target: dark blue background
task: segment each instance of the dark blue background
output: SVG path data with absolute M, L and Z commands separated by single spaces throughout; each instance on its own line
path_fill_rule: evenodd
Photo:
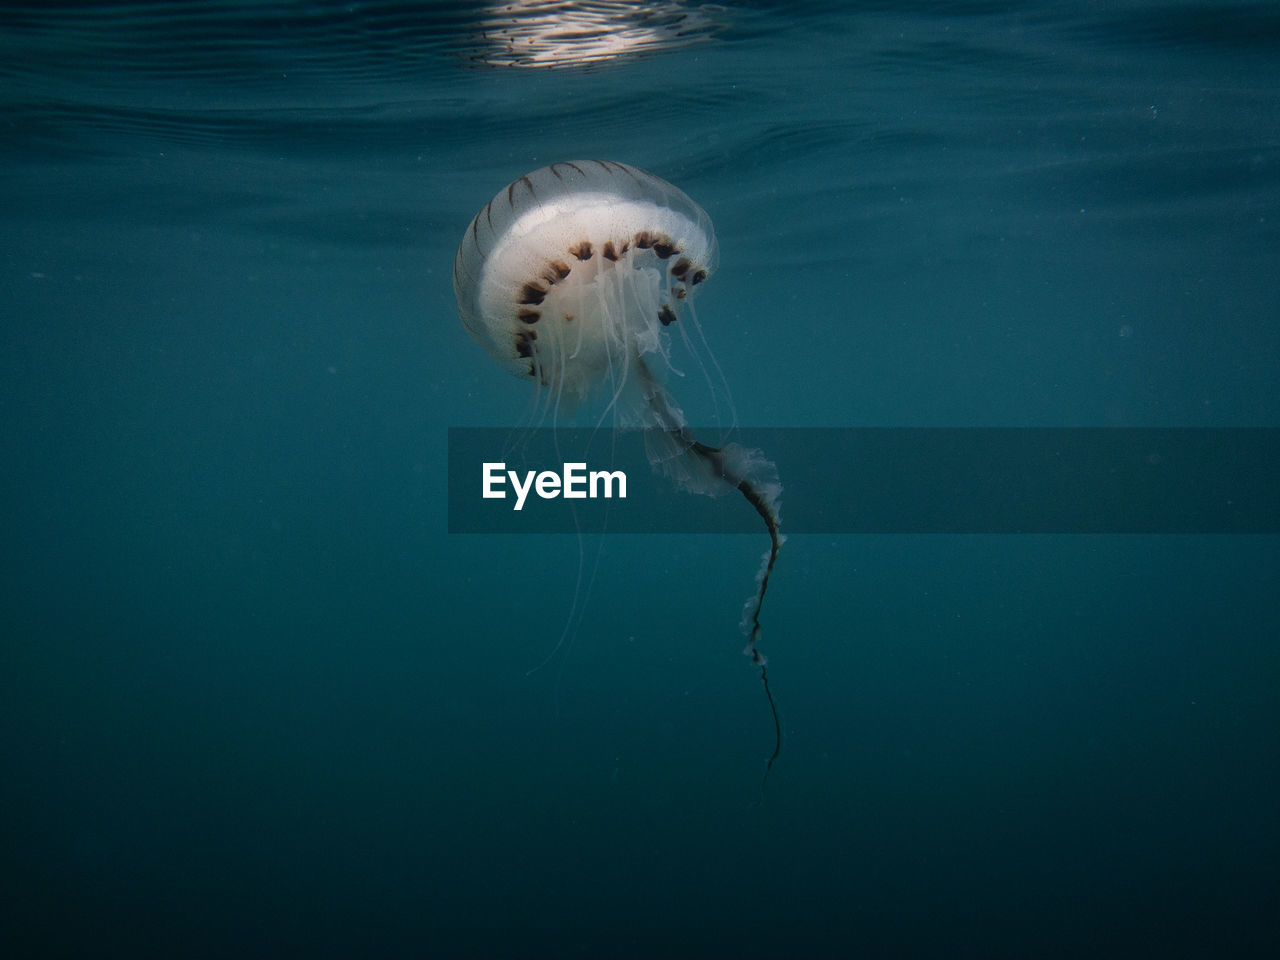
M 782 548 L 761 638 L 786 736 L 763 803 L 756 803 L 773 724 L 736 624 L 764 548 L 764 536 L 452 537 L 446 534 L 446 428 L 536 423 L 537 403 L 464 336 L 452 301 L 451 257 L 468 220 L 509 180 L 553 160 L 603 156 L 647 167 L 687 191 L 715 220 L 722 262 L 694 305 L 744 424 L 759 426 L 1276 426 L 1280 247 L 1280 23 L 1271 3 L 993 3 L 722 6 L 691 46 L 583 70 L 485 68 L 479 4 L 95 4 L 0 6 L 0 798 L 3 934 L 13 956 L 476 955 L 1269 956 L 1280 946 L 1280 603 L 1280 551 L 1274 536 L 795 536 Z M 714 422 L 715 397 L 694 366 L 671 389 L 694 423 Z

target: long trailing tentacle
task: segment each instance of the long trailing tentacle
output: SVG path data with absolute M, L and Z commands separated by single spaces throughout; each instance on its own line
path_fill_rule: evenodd
M 775 727 L 775 746 L 767 762 L 761 785 L 762 795 L 773 765 L 780 754 L 782 742 L 779 714 L 769 685 L 766 657 L 760 652 L 758 644 L 762 629 L 760 614 L 778 555 L 785 538 L 780 532 L 779 502 L 781 490 L 774 466 L 757 452 L 732 443 L 718 449 L 695 439 L 663 386 L 653 377 L 642 357 L 637 360 L 638 375 L 644 385 L 652 422 L 648 429 L 659 432 L 676 450 L 675 454 L 656 463 L 674 476 L 678 468 L 675 462 L 681 455 L 695 459 L 703 469 L 692 476 L 687 472 L 681 476 L 682 483 L 697 492 L 714 493 L 702 480 L 725 484 L 738 490 L 764 520 L 771 541 L 757 578 L 757 592 L 745 603 L 742 624 L 749 637 L 744 653 L 760 668 L 762 681 Z M 752 475 L 766 473 L 775 475 L 761 478 Z

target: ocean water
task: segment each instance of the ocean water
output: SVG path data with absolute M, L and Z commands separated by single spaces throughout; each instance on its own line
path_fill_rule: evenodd
M 656 172 L 694 197 L 715 221 L 722 266 L 698 296 L 698 316 L 746 426 L 1280 426 L 1280 14 L 1271 2 L 970 2 L 686 4 L 98 3 L 0 4 L 0 798 L 5 956 L 1273 956 L 1280 947 L 1280 550 L 1275 536 L 793 536 L 770 586 L 763 641 L 785 738 L 762 799 L 759 787 L 774 728 L 736 624 L 765 536 L 449 536 L 445 508 L 446 429 L 521 423 L 529 388 L 496 367 L 457 322 L 452 257 L 470 218 L 511 179 L 557 159 L 614 158 Z M 709 400 L 693 377 L 681 397 L 696 422 Z

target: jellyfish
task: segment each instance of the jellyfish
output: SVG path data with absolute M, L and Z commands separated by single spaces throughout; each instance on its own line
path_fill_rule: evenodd
M 512 181 L 475 216 L 463 237 L 454 261 L 454 285 L 461 321 L 472 338 L 504 369 L 533 383 L 546 409 L 560 416 L 594 395 L 604 394 L 602 420 L 610 414 L 616 426 L 641 429 L 650 463 L 684 489 L 713 496 L 736 489 L 763 520 L 771 540 L 757 575 L 756 590 L 744 605 L 741 627 L 748 637 L 744 652 L 758 668 L 774 724 L 775 740 L 764 778 L 781 751 L 781 727 L 768 679 L 766 659 L 759 649 L 761 608 L 781 545 L 777 469 L 759 452 L 731 442 L 717 447 L 696 440 L 664 380 L 672 370 L 672 328 L 692 347 L 686 325 L 695 324 L 690 301 L 717 266 L 718 246 L 709 216 L 677 187 L 644 170 L 615 161 L 556 162 Z

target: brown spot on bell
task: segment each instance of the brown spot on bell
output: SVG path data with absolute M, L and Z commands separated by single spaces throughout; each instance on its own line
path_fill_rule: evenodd
M 668 326 L 677 320 L 677 316 L 672 310 L 669 304 L 664 304 L 659 312 L 658 317 L 663 326 Z
M 516 352 L 519 357 L 526 358 L 532 357 L 533 349 L 532 344 L 537 338 L 537 334 L 535 330 L 529 329 L 517 332 L 515 339 Z

